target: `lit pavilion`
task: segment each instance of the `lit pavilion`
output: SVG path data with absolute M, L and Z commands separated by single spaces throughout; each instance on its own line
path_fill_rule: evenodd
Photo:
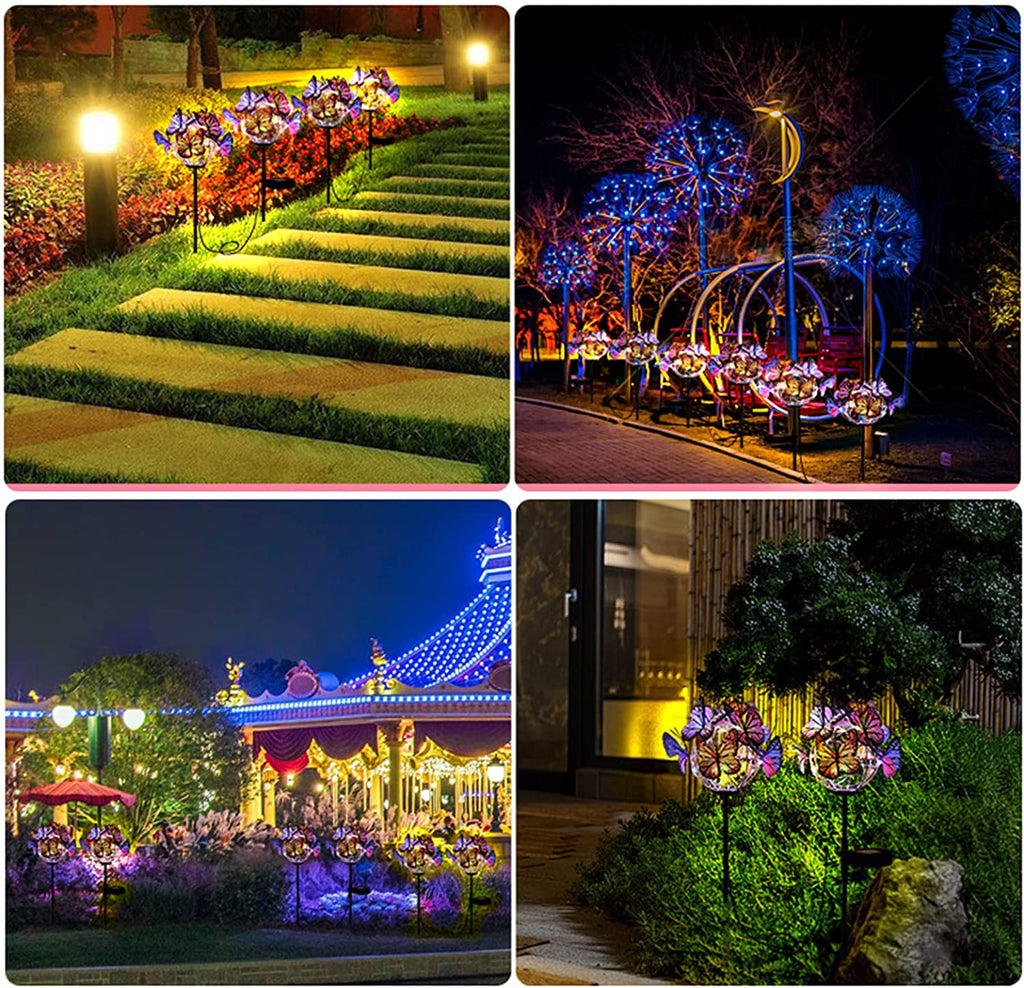
M 356 809 L 399 820 L 410 812 L 450 813 L 458 821 L 491 820 L 496 802 L 507 820 L 511 723 L 511 538 L 498 527 L 493 544 L 479 548 L 481 591 L 455 616 L 423 642 L 393 660 L 372 639 L 371 670 L 340 685 L 331 673 L 318 673 L 301 661 L 286 674 L 287 686 L 283 694 L 249 697 L 235 688 L 229 709 L 251 746 L 260 784 L 250 786 L 245 817 L 275 824 L 274 803 L 277 786 L 311 766 L 330 783 L 335 802 L 349 803 L 350 792 L 358 791 Z

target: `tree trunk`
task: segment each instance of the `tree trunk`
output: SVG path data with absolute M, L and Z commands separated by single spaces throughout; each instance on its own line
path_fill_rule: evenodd
M 112 92 L 117 93 L 124 91 L 125 83 L 124 48 L 123 21 L 128 9 L 126 6 L 111 6 L 113 21 L 112 56 Z
M 440 6 L 440 14 L 443 54 L 444 89 L 447 91 L 468 92 L 472 91 L 472 80 L 466 56 L 466 46 L 473 37 L 479 22 L 479 8 L 475 6 Z
M 369 10 L 368 25 L 370 36 L 382 36 L 387 34 L 388 10 L 388 6 L 372 6 Z
M 187 46 L 186 86 L 191 89 L 198 88 L 199 82 L 200 50 L 199 37 L 206 19 L 202 9 L 190 7 L 188 11 L 188 18 L 189 34 Z
M 207 6 L 204 22 L 199 36 L 202 65 L 203 89 L 222 90 L 222 84 L 217 37 L 217 29 L 214 9 Z
M 4 55 L 5 89 L 9 92 L 16 82 L 15 57 L 14 50 L 14 40 L 11 22 L 13 8 L 9 8 L 4 17 L 4 36 L 5 48 Z

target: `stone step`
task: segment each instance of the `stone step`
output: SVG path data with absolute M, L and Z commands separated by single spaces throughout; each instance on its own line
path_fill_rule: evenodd
M 294 282 L 331 282 L 346 289 L 367 291 L 394 292 L 417 296 L 432 297 L 467 293 L 482 301 L 508 303 L 510 294 L 508 278 L 457 274 L 334 262 L 305 260 L 258 255 L 223 255 L 210 260 L 210 265 L 217 268 Z
M 342 220 L 348 220 L 358 223 L 369 221 L 377 222 L 383 225 L 415 227 L 424 229 L 439 228 L 496 234 L 510 234 L 510 222 L 505 219 L 493 219 L 459 216 L 437 216 L 432 214 L 339 208 L 329 207 L 315 213 L 315 217 L 332 217 Z
M 7 365 L 41 367 L 59 371 L 90 371 L 112 377 L 175 387 L 272 398 L 317 399 L 324 404 L 366 414 L 392 414 L 433 422 L 493 426 L 508 419 L 509 386 L 506 380 L 455 373 L 223 345 L 179 341 L 132 334 L 68 328 L 31 345 L 8 358 Z
M 499 181 L 507 184 L 509 180 L 509 168 L 489 166 L 423 164 L 414 166 L 410 169 L 415 175 L 436 178 L 448 178 L 451 173 L 455 173 L 456 177 L 463 178 Z
M 478 192 L 493 193 L 493 195 L 477 196 L 490 201 L 509 201 L 509 182 L 503 181 L 478 180 L 462 178 L 438 178 L 434 177 L 397 175 L 386 179 L 385 185 L 404 188 L 418 195 L 417 189 L 421 186 L 426 187 L 441 185 L 447 190 L 442 194 L 446 196 L 453 195 L 462 198 L 469 198 L 469 194 Z M 464 191 L 467 195 L 463 196 Z
M 409 454 L 94 406 L 10 394 L 5 396 L 5 450 L 8 460 L 94 475 L 120 475 L 144 482 L 252 484 L 455 484 L 481 482 L 481 469 L 471 464 Z
M 260 246 L 273 246 L 292 243 L 299 243 L 331 250 L 344 251 L 369 251 L 383 255 L 414 256 L 425 252 L 445 257 L 460 258 L 464 257 L 487 258 L 508 264 L 509 248 L 497 245 L 464 243 L 448 241 L 428 241 L 405 237 L 325 232 L 313 230 L 278 228 L 252 241 L 250 248 L 258 250 Z
M 402 341 L 444 346 L 471 346 L 497 352 L 507 352 L 509 345 L 509 327 L 507 322 L 380 309 L 215 293 L 156 288 L 123 303 L 119 308 L 130 313 L 158 312 L 171 314 L 200 311 L 216 316 L 289 326 L 312 334 L 351 331 L 375 335 Z
M 437 154 L 434 159 L 436 163 L 441 164 L 447 163 L 474 166 L 478 165 L 484 167 L 509 167 L 509 156 L 482 154 L 469 154 L 463 151 L 447 152 Z
M 388 202 L 400 202 L 405 209 L 411 207 L 415 212 L 417 207 L 421 207 L 420 211 L 442 216 L 447 209 L 478 208 L 489 211 L 502 207 L 504 201 L 485 198 L 462 196 L 452 196 L 380 191 L 366 191 L 358 194 L 357 201 L 373 204 L 386 210 Z

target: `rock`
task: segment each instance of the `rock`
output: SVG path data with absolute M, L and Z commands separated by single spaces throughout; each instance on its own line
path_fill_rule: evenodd
M 941 979 L 948 973 L 956 953 L 968 945 L 967 916 L 961 899 L 962 869 L 956 861 L 936 861 L 913 858 L 896 861 L 879 871 L 866 891 L 851 932 L 848 950 L 838 967 L 836 981 L 843 984 L 920 984 Z

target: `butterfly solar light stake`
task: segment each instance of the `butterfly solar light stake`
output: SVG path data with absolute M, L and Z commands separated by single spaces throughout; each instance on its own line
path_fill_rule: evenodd
M 488 896 L 474 897 L 474 878 L 485 868 L 494 868 L 496 856 L 494 851 L 480 832 L 474 830 L 461 833 L 450 851 L 451 859 L 469 878 L 469 931 L 472 935 L 473 925 L 473 910 L 475 905 L 489 905 L 491 901 Z
M 768 778 L 777 775 L 782 759 L 781 739 L 772 736 L 754 703 L 735 699 L 721 708 L 713 708 L 701 700 L 694 706 L 687 724 L 677 733 L 664 733 L 663 743 L 667 756 L 677 758 L 681 772 L 689 771 L 709 790 L 722 796 L 723 818 L 723 897 L 727 903 L 730 899 L 729 860 L 729 826 L 730 796 L 747 787 L 761 771 Z
M 415 835 L 411 832 L 406 834 L 402 844 L 395 848 L 396 853 L 416 879 L 417 913 L 417 933 L 421 932 L 421 906 L 422 878 L 429 868 L 441 866 L 443 859 L 443 852 L 436 846 L 431 835 L 427 833 Z
M 310 826 L 285 826 L 274 840 L 275 846 L 284 857 L 295 866 L 295 920 L 297 926 L 300 921 L 300 866 L 311 858 L 319 855 L 319 839 L 316 833 Z
M 844 707 L 819 706 L 812 709 L 811 717 L 802 730 L 803 745 L 797 748 L 797 765 L 803 773 L 808 771 L 828 790 L 842 796 L 841 875 L 843 923 L 847 922 L 847 893 L 849 858 L 848 835 L 848 795 L 861 791 L 881 771 L 884 778 L 892 778 L 900 768 L 901 752 L 900 740 L 892 736 L 873 703 L 851 703 Z
M 107 879 L 109 866 L 115 862 L 120 855 L 127 853 L 129 846 L 129 842 L 116 825 L 98 825 L 91 828 L 89 832 L 81 838 L 80 845 L 83 851 L 103 868 L 102 913 L 104 920 L 107 915 L 108 887 Z
M 361 100 L 352 90 L 347 81 L 339 77 L 318 79 L 314 74 L 310 79 L 301 97 L 291 97 L 292 106 L 301 113 L 314 125 L 322 129 L 325 139 L 326 163 L 326 193 L 328 206 L 331 202 L 332 180 L 332 132 L 347 122 L 355 119 L 361 111 Z
M 710 357 L 707 347 L 703 344 L 680 339 L 669 344 L 659 355 L 658 359 L 660 370 L 672 376 L 688 380 L 700 377 L 707 368 Z M 686 425 L 690 425 L 690 394 L 688 390 L 686 405 Z
M 739 392 L 739 427 L 740 447 L 743 448 L 744 426 L 745 390 L 763 376 L 770 363 L 770 359 L 762 347 L 754 341 L 750 343 L 729 343 L 722 347 L 721 351 L 710 359 L 708 367 L 712 374 L 724 376 L 729 382 L 737 384 Z
M 353 886 L 353 869 L 362 859 L 371 857 L 375 848 L 375 843 L 372 837 L 363 827 L 357 825 L 336 827 L 331 839 L 334 851 L 338 858 L 348 865 L 348 899 L 347 910 L 349 927 L 352 922 L 352 894 L 368 895 L 371 889 L 366 885 Z
M 296 134 L 300 130 L 302 114 L 300 110 L 293 108 L 286 94 L 280 90 L 267 90 L 257 93 L 247 86 L 234 110 L 224 110 L 224 118 L 232 124 L 236 131 L 247 137 L 250 142 L 259 148 L 261 161 L 260 212 L 261 221 L 265 219 L 267 188 L 282 189 L 294 187 L 294 180 L 289 178 L 267 178 L 267 148 L 281 138 L 285 133 Z
M 224 129 L 217 114 L 206 110 L 198 110 L 185 113 L 179 108 L 173 116 L 165 133 L 155 129 L 153 135 L 155 141 L 162 149 L 191 170 L 193 183 L 193 253 L 197 253 L 199 240 L 198 223 L 198 191 L 200 171 L 216 156 L 228 157 L 233 147 L 233 136 Z
M 50 918 L 51 926 L 55 921 L 55 867 L 75 852 L 74 837 L 69 827 L 59 824 L 43 825 L 28 837 L 29 846 L 39 858 L 50 866 Z
M 367 115 L 368 125 L 367 132 L 368 168 L 373 169 L 372 152 L 375 143 L 388 143 L 382 139 L 375 140 L 373 133 L 374 113 L 383 111 L 389 106 L 397 102 L 400 95 L 399 87 L 391 80 L 387 70 L 381 67 L 362 69 L 357 66 L 349 84 L 352 91 L 359 100 L 362 112 Z
M 752 387 L 761 398 L 770 404 L 783 407 L 796 414 L 792 415 L 793 429 L 793 451 L 792 468 L 797 469 L 800 445 L 800 408 L 813 401 L 835 386 L 836 379 L 834 375 L 828 377 L 819 369 L 815 360 L 795 361 L 786 357 L 769 363 L 765 368 L 762 376 L 753 382 Z

